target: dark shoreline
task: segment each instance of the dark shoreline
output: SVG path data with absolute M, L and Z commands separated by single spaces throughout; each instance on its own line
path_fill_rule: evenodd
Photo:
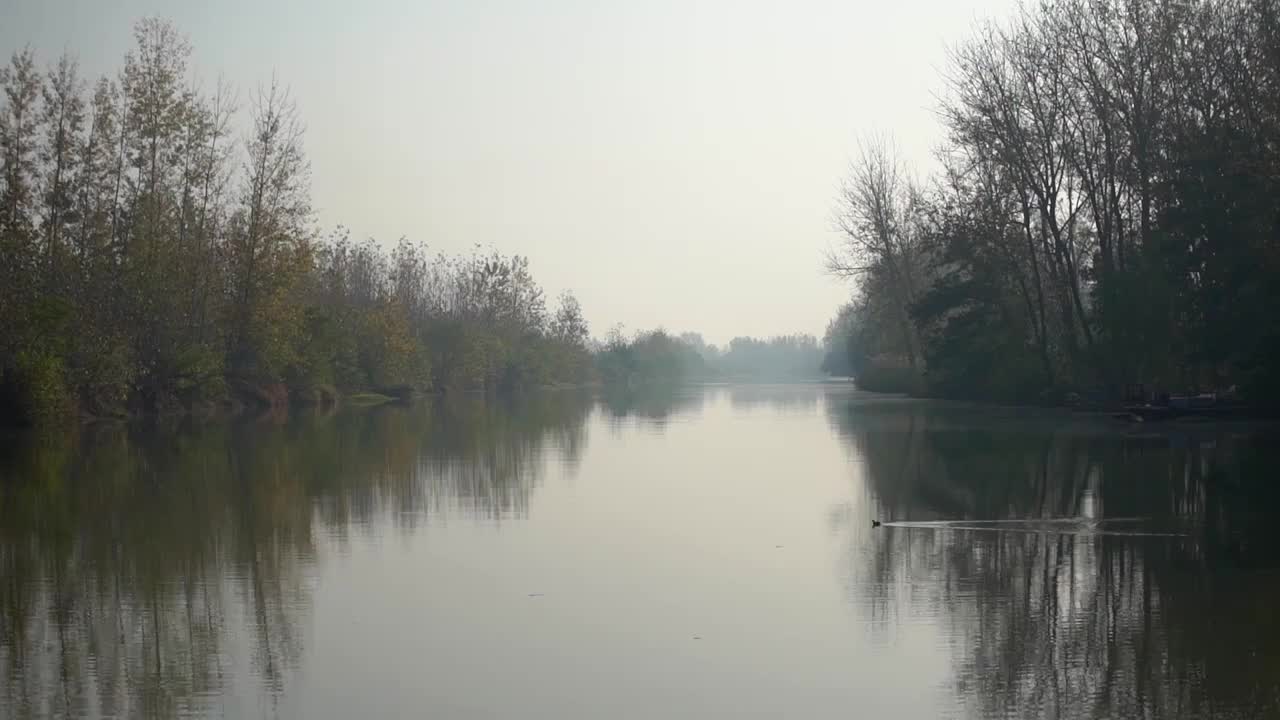
M 283 393 L 267 391 L 260 387 L 238 389 L 219 399 L 190 402 L 170 402 L 159 408 L 149 407 L 116 408 L 109 412 L 95 412 L 81 407 L 64 417 L 65 422 L 85 425 L 101 423 L 123 423 L 193 419 L 199 421 L 215 421 L 288 415 L 312 409 L 327 414 L 345 408 L 370 408 L 391 405 L 406 405 L 425 400 L 435 400 L 452 396 L 479 396 L 501 399 L 510 399 L 538 393 L 586 390 L 600 387 L 599 382 L 550 384 L 512 391 L 489 389 L 435 389 L 425 390 L 402 387 L 387 387 L 341 390 L 328 386 L 288 389 Z M 45 424 L 16 422 L 13 413 L 0 410 L 0 429 L 17 431 L 55 427 L 62 423 Z

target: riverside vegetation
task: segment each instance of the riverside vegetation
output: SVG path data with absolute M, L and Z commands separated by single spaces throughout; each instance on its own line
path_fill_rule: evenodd
M 318 230 L 311 205 L 303 126 L 293 97 L 277 82 L 260 89 L 244 104 L 226 83 L 203 89 L 187 79 L 192 50 L 182 33 L 166 20 L 150 18 L 139 21 L 121 71 L 87 84 L 70 54 L 42 68 L 30 48 L 16 52 L 0 77 L 0 417 L 30 424 L 78 415 L 104 417 L 250 406 L 278 408 L 291 403 L 332 402 L 340 393 L 356 405 L 424 392 L 471 390 L 510 393 L 537 387 L 605 382 L 622 387 L 707 379 L 808 379 L 818 376 L 823 352 L 813 336 L 800 335 L 761 340 L 739 336 L 721 350 L 692 332 L 678 336 L 659 330 L 626 335 L 617 327 L 604 342 L 592 341 L 581 305 L 568 293 L 552 308 L 524 257 L 477 251 L 462 257 L 433 254 L 425 245 L 402 239 L 391 249 L 373 240 L 355 241 L 345 229 Z
M 845 242 L 831 257 L 830 270 L 856 280 L 859 293 L 831 324 L 837 343 L 850 345 L 849 360 L 864 387 L 982 400 L 1041 401 L 1076 393 L 1116 398 L 1135 385 L 1185 391 L 1234 389 L 1244 399 L 1259 404 L 1280 401 L 1280 77 L 1280 4 L 1274 0 L 1054 0 L 1024 5 L 1009 22 L 980 24 L 970 39 L 951 50 L 938 111 L 948 135 L 939 153 L 941 169 L 925 182 L 915 179 L 886 137 L 869 140 L 842 188 L 837 216 Z
M 243 114 L 235 92 L 224 84 L 202 89 L 187 80 L 191 49 L 185 37 L 166 20 L 144 19 L 135 25 L 135 44 L 117 74 L 86 83 L 70 55 L 42 68 L 29 48 L 16 53 L 0 74 L 0 406 L 5 417 L 33 421 L 80 413 L 96 415 L 175 411 L 233 401 L 265 405 L 332 397 L 337 389 L 384 394 L 455 388 L 515 388 L 586 380 L 590 372 L 586 325 L 578 302 L 568 294 L 551 310 L 524 257 L 479 253 L 464 257 L 432 256 L 425 246 L 402 240 L 390 253 L 373 241 L 354 242 L 342 228 L 322 235 L 314 225 L 301 120 L 289 92 L 274 82 L 253 94 Z M 248 115 L 244 137 L 235 120 Z

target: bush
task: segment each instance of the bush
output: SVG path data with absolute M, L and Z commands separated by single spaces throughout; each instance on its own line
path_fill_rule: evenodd
M 923 394 L 925 387 L 923 379 L 919 373 L 912 368 L 873 360 L 867 364 L 855 378 L 855 384 L 859 389 L 870 392 L 887 393 L 903 393 L 913 395 Z
M 2 395 L 4 399 L 0 404 L 8 406 L 14 419 L 21 424 L 43 424 L 69 415 L 72 409 L 71 396 L 66 387 L 64 363 L 61 358 L 52 353 L 38 350 L 26 350 L 17 354 L 11 368 L 4 374 Z

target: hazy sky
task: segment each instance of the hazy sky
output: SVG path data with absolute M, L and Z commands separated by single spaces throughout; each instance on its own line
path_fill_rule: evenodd
M 933 112 L 946 45 L 966 36 L 976 19 L 1007 14 L 1012 0 L 708 2 L 651 0 L 581 2 L 270 0 L 0 0 L 0 49 L 5 55 L 29 42 L 45 61 L 66 48 L 78 54 L 87 74 L 116 70 L 131 41 L 132 21 L 149 14 L 171 18 L 191 37 L 194 73 L 210 86 L 220 73 L 240 88 L 242 98 L 274 72 L 294 91 L 306 123 L 315 204 L 322 227 L 342 225 L 389 243 L 403 235 L 454 253 L 478 244 L 530 257 L 535 275 L 551 296 L 570 289 L 579 297 L 598 337 L 616 322 L 635 329 L 699 330 L 711 341 L 794 332 L 819 333 L 850 290 L 823 273 L 823 251 L 839 241 L 830 225 L 835 191 L 861 136 L 890 131 L 908 158 L 923 170 L 941 136 Z

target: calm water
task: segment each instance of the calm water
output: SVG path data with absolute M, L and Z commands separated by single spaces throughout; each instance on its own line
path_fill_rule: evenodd
M 573 718 L 1280 717 L 1280 434 L 1260 427 L 1186 426 L 1157 431 L 1050 412 L 977 408 L 885 398 L 814 386 L 691 389 L 627 398 L 562 393 L 512 404 L 486 404 L 473 399 L 281 420 L 161 427 L 91 427 L 75 437 L 7 440 L 0 458 L 0 717 Z

